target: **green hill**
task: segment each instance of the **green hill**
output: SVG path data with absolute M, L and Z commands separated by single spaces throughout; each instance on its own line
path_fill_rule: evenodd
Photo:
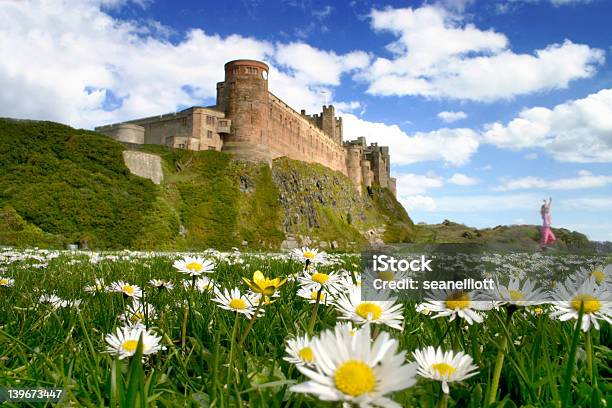
M 107 137 L 90 131 L 78 130 L 57 123 L 0 119 L 0 244 L 20 246 L 32 245 L 58 247 L 71 243 L 102 249 L 134 248 L 139 249 L 227 249 L 234 247 L 257 249 L 275 249 L 309 243 L 333 249 L 357 249 L 366 242 L 391 242 L 414 240 L 413 224 L 406 212 L 387 189 L 375 189 L 373 195 L 359 194 L 345 176 L 322 166 L 284 159 L 277 159 L 272 166 L 232 161 L 228 155 L 213 151 L 196 152 L 170 149 L 162 146 L 125 146 Z M 126 149 L 155 153 L 162 158 L 164 181 L 158 186 L 146 179 L 132 175 L 124 163 L 122 153 Z

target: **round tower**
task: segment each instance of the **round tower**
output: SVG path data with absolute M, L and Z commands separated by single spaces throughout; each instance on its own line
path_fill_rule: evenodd
M 268 76 L 269 66 L 262 62 L 253 60 L 234 60 L 225 64 L 225 82 L 223 87 L 225 111 L 226 118 L 231 120 L 231 131 L 224 139 L 222 150 L 232 154 L 235 158 L 241 160 L 270 162 L 271 158 L 268 142 L 269 101 L 268 92 Z

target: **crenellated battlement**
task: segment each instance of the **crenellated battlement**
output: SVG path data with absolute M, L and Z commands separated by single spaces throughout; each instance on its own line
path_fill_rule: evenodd
M 225 64 L 225 80 L 216 84 L 216 105 L 206 107 L 192 107 L 181 111 L 109 125 L 97 127 L 96 131 L 106 134 L 122 142 L 154 144 L 160 144 L 175 148 L 194 150 L 220 150 L 228 153 L 238 160 L 272 163 L 274 158 L 285 157 L 301 161 L 318 163 L 347 175 L 360 191 L 375 184 L 394 190 L 394 179 L 390 178 L 390 160 L 388 147 L 366 144 L 365 138 L 344 142 L 342 118 L 336 115 L 334 105 L 323 105 L 320 113 L 309 115 L 304 109 L 299 113 L 268 90 L 268 65 L 260 61 L 248 60 L 234 60 Z

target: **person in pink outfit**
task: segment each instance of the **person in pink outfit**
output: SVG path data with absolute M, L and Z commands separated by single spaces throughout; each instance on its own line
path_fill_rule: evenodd
M 557 240 L 551 228 L 551 219 L 550 210 L 552 202 L 552 198 L 549 198 L 548 202 L 544 200 L 540 210 L 543 223 L 541 229 L 541 233 L 540 248 L 543 249 L 548 245 L 553 243 Z

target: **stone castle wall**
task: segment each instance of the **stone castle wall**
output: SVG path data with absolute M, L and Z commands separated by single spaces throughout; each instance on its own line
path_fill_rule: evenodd
M 351 142 L 343 142 L 342 118 L 336 117 L 333 105 L 323 106 L 321 114 L 307 115 L 303 109 L 300 114 L 268 90 L 268 67 L 264 62 L 249 60 L 235 60 L 225 64 L 225 80 L 217 84 L 217 98 L 215 107 L 193 107 L 179 112 L 135 120 L 124 123 L 99 127 L 95 129 L 123 142 L 157 144 L 192 150 L 219 150 L 232 154 L 235 159 L 270 163 L 273 159 L 284 156 L 296 160 L 318 163 L 347 175 L 359 190 L 374 183 L 384 187 L 395 187 L 394 179 L 390 179 L 390 159 L 387 147 L 380 147 L 375 144 L 367 146 L 363 137 Z

